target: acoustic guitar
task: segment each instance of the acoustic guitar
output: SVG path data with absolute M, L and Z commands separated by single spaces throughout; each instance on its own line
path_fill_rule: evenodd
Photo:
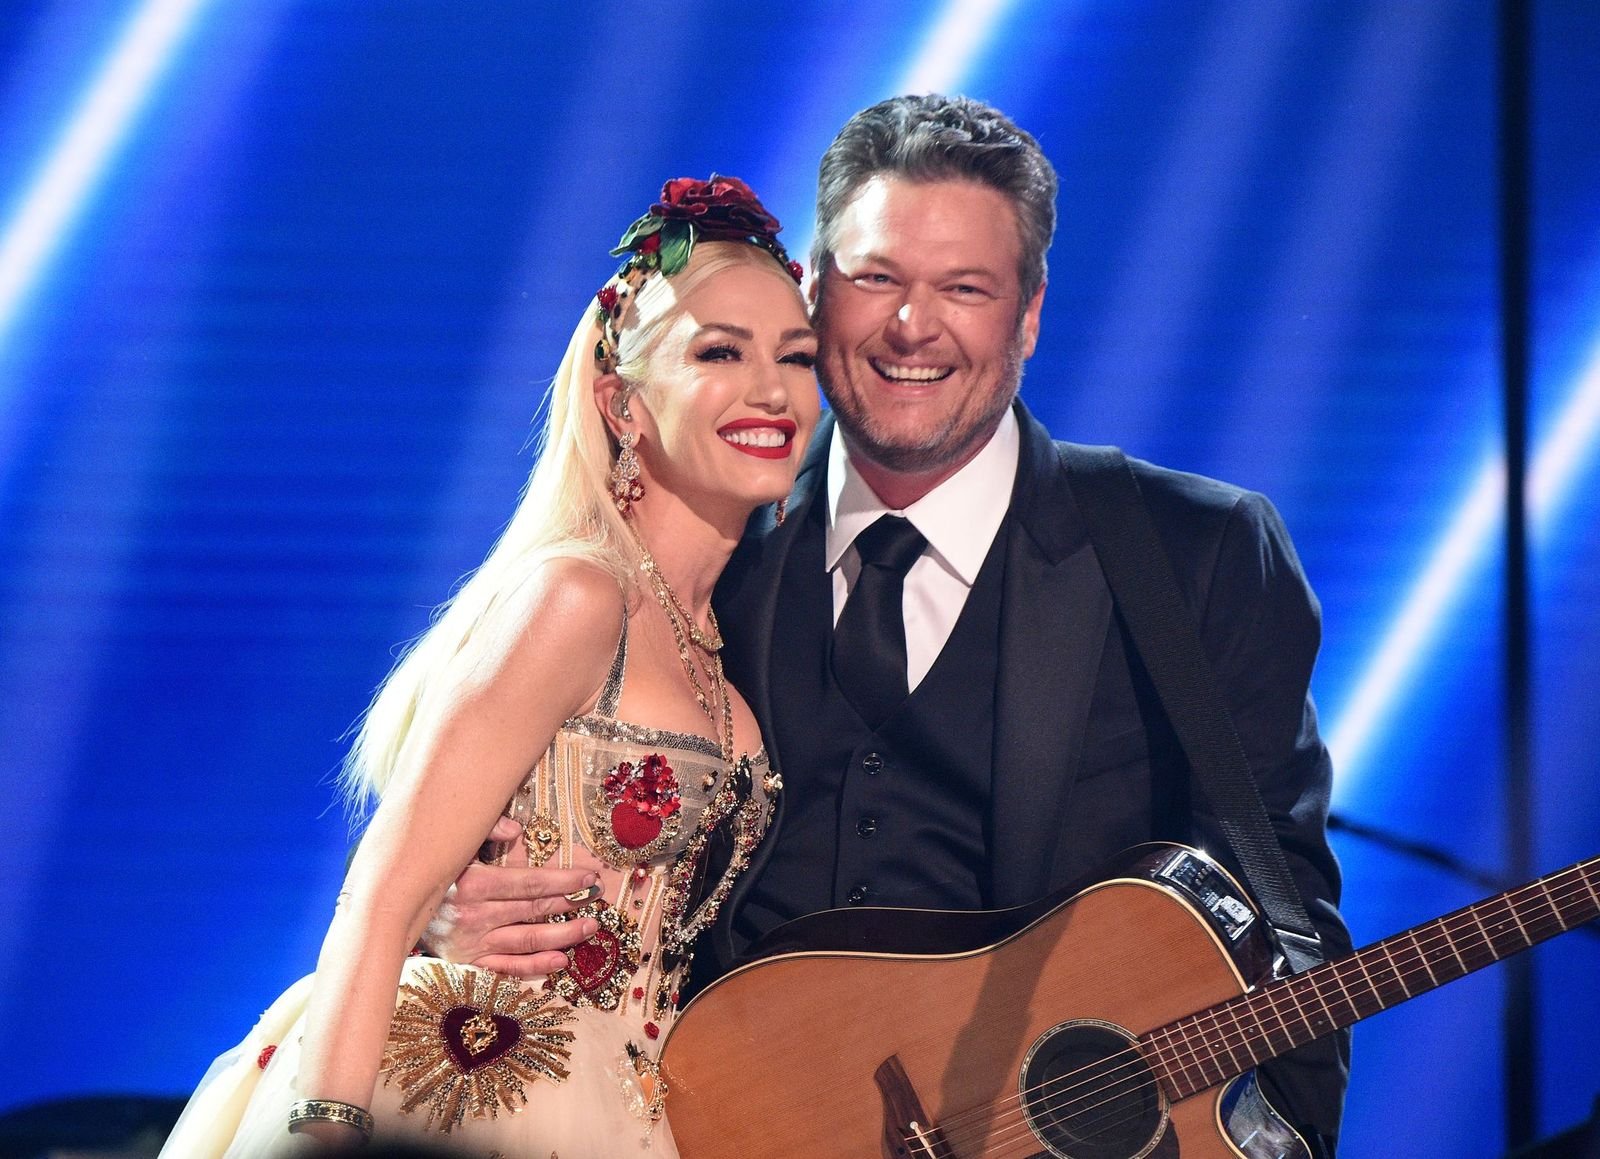
M 1263 921 L 1233 878 L 1203 854 L 1179 845 L 1146 845 L 1127 852 L 1108 875 L 1085 888 L 1017 910 L 971 913 L 860 909 L 827 911 L 779 929 L 777 952 L 719 979 L 688 1005 L 669 1034 L 662 1056 L 672 1128 L 684 1159 L 990 1159 L 1052 1155 L 1058 1159 L 1309 1159 L 1307 1145 L 1269 1104 L 1254 1080 L 1254 1066 L 1600 916 L 1600 857 L 1592 858 L 1297 975 L 1278 978 Z

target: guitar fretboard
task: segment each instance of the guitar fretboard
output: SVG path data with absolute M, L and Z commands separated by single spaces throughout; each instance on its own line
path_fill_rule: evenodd
M 1274 983 L 1153 1031 L 1140 1040 L 1141 1051 L 1155 1068 L 1170 1098 L 1175 1101 L 1219 1084 L 1260 1063 L 1498 961 L 1600 916 L 1600 857 L 1595 857 L 1383 940 L 1346 957 Z

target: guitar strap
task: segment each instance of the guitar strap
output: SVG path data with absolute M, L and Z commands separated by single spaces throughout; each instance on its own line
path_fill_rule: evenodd
M 1198 782 L 1213 806 L 1250 889 L 1273 927 L 1288 966 L 1296 973 L 1324 960 L 1320 939 L 1307 914 L 1270 821 L 1227 706 L 1127 458 L 1118 448 L 1058 445 L 1108 585 Z

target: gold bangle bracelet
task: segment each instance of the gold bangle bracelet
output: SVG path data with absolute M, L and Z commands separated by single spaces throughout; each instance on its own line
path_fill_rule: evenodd
M 320 1099 L 302 1099 L 293 1104 L 288 1113 L 288 1122 L 291 1127 L 299 1123 L 317 1121 L 334 1122 L 350 1126 L 360 1131 L 364 1139 L 371 1139 L 375 1125 L 373 1117 L 366 1109 L 344 1102 Z

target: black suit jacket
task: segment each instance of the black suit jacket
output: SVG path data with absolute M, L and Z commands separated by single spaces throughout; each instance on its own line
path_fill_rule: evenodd
M 1201 846 L 1225 864 L 1237 868 L 1208 804 L 1190 779 L 1186 763 L 1117 613 L 1055 442 L 1019 401 L 1020 451 L 1005 564 L 988 848 L 996 905 L 1026 903 L 1089 874 L 1123 848 L 1149 840 L 1174 840 Z M 1320 635 L 1320 614 L 1282 522 L 1266 498 L 1210 479 L 1134 462 L 1135 473 L 1221 686 L 1302 897 L 1332 958 L 1349 950 L 1349 936 L 1336 910 L 1340 878 L 1324 831 L 1331 773 L 1307 690 Z M 778 616 L 779 580 L 809 503 L 822 502 L 832 420 L 826 418 L 799 474 L 786 525 L 776 526 L 770 509 L 757 513 L 716 590 L 715 605 L 725 630 L 727 673 L 763 722 L 772 720 L 772 630 Z M 1347 1071 L 1348 1035 L 1339 1035 L 1262 1069 L 1275 1102 L 1301 1127 L 1331 1138 L 1336 1134 Z M 703 952 L 724 969 L 745 948 L 735 944 L 730 921 L 745 893 L 736 890 Z M 781 810 L 743 885 L 760 873 L 764 852 L 783 839 Z M 807 771 L 789 767 L 769 730 L 769 752 L 791 786 Z

